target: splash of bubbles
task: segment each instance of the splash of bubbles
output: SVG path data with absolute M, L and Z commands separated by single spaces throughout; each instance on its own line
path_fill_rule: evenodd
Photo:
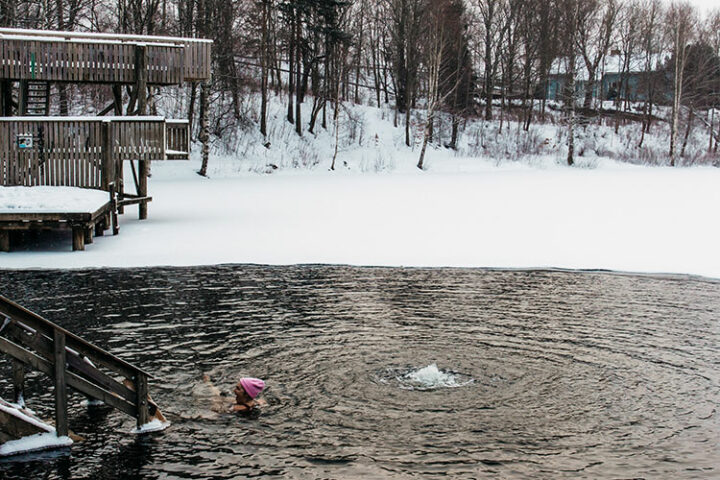
M 410 371 L 400 376 L 396 377 L 400 384 L 401 388 L 417 390 L 432 390 L 442 388 L 455 388 L 465 386 L 473 382 L 473 378 L 460 378 L 460 375 L 450 371 L 444 371 L 438 368 L 437 364 L 433 363 L 425 367 Z

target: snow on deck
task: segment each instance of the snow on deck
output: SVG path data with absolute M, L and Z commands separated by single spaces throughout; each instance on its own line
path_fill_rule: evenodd
M 75 187 L 38 186 L 31 187 L 17 186 L 9 187 L 0 185 L 0 214 L 7 213 L 91 213 L 96 211 L 109 201 L 109 194 L 105 191 Z

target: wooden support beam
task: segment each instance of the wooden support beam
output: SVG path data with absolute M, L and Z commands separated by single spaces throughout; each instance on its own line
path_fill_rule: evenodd
M 83 251 L 85 248 L 85 234 L 83 225 L 73 225 L 72 227 L 73 251 Z
M 67 400 L 66 375 L 66 353 L 65 336 L 63 332 L 56 330 L 54 332 L 54 377 L 55 399 L 56 432 L 58 437 L 68 435 Z
M 120 84 L 114 84 L 112 87 L 114 112 L 116 116 L 122 116 L 122 89 Z
M 12 82 L 8 80 L 0 80 L 0 114 L 7 117 L 12 116 L 13 103 L 12 92 Z
M 101 159 L 102 163 L 101 168 L 101 188 L 104 190 L 109 191 L 110 184 L 116 181 L 113 157 L 112 132 L 110 122 L 103 122 L 101 126 Z
M 135 87 L 136 91 L 137 111 L 137 115 L 146 115 L 147 99 L 147 81 L 148 77 L 147 62 L 147 49 L 145 44 L 138 44 L 135 48 L 135 70 L 136 82 Z
M 111 226 L 112 224 L 112 234 L 116 236 L 119 232 L 118 213 L 121 213 L 120 207 L 117 202 L 116 186 L 113 182 L 109 187 L 109 192 L 111 200 L 110 221 Z
M 27 115 L 27 103 L 29 88 L 27 80 L 21 80 L 19 83 L 18 108 L 18 112 L 21 117 Z
M 115 110 L 115 102 L 112 102 L 97 114 L 97 116 L 104 116 L 111 112 Z
M 13 359 L 12 364 L 13 373 L 12 371 L 13 379 L 13 402 L 17 404 L 23 402 L 24 402 L 24 388 L 25 370 L 22 362 Z
M 136 61 L 135 66 L 136 78 L 137 106 L 137 115 L 145 115 L 147 110 L 147 53 L 145 45 L 136 45 Z M 137 194 L 141 197 L 146 197 L 148 192 L 149 162 L 142 160 L 138 160 L 138 167 Z M 139 219 L 143 220 L 147 218 L 147 202 L 141 202 L 139 205 Z
M 138 412 L 137 419 L 137 427 L 139 428 L 149 422 L 148 405 L 148 384 L 147 377 L 141 372 L 139 372 L 135 380 L 137 398 L 136 399 L 136 407 Z
M 5 229 L 0 229 L 0 251 L 7 252 L 11 251 L 10 250 L 10 234 L 9 230 Z

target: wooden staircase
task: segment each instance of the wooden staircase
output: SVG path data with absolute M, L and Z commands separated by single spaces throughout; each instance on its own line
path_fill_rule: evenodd
M 23 116 L 48 116 L 50 104 L 50 82 L 28 80 L 21 82 L 21 89 L 20 114 Z
M 24 397 L 24 379 L 27 368 L 47 374 L 54 382 L 56 431 L 58 437 L 68 436 L 67 399 L 67 386 L 72 388 L 90 398 L 101 401 L 107 405 L 136 418 L 138 429 L 149 422 L 152 417 L 161 416 L 155 403 L 148 396 L 148 379 L 152 376 L 137 367 L 107 352 L 4 297 L 0 296 L 0 351 L 12 358 L 13 370 L 14 402 L 21 403 Z M 3 431 L 6 425 L 0 425 L 0 438 L 12 437 L 13 431 Z

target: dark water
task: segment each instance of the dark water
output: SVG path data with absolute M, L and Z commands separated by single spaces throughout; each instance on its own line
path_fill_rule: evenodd
M 44 272 L 0 272 L 0 292 L 157 376 L 150 391 L 173 424 L 167 431 L 140 437 L 129 434 L 135 420 L 104 408 L 88 411 L 73 394 L 70 427 L 87 440 L 64 452 L 0 462 L 0 478 L 166 479 L 189 478 L 503 478 L 720 478 L 720 283 L 690 278 L 658 278 L 595 273 L 492 271 L 452 269 L 392 269 L 311 266 L 285 267 L 228 266 L 222 267 Z M 208 372 L 219 386 L 228 390 L 240 375 L 256 376 L 268 380 L 267 407 L 255 418 L 211 414 L 201 377 Z M 28 381 L 28 405 L 42 416 L 52 417 L 52 398 L 42 390 L 49 380 L 39 374 Z M 443 386 L 416 385 L 404 375 L 433 364 L 453 381 Z M 8 361 L 4 357 L 0 369 L 0 396 L 10 398 Z

